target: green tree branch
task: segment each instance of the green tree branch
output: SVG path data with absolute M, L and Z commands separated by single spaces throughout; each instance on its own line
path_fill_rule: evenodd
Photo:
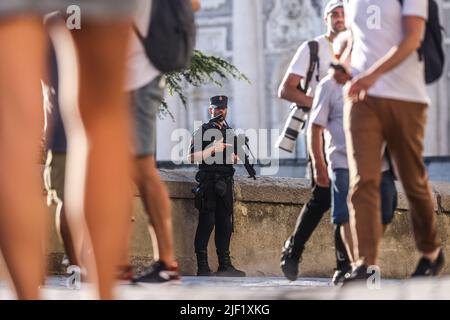
M 196 87 L 200 87 L 209 84 L 213 84 L 222 88 L 224 81 L 230 77 L 237 80 L 242 80 L 250 82 L 246 75 L 240 72 L 234 65 L 219 57 L 205 54 L 198 50 L 194 50 L 190 68 L 177 72 L 169 73 L 165 75 L 167 87 L 169 94 L 173 96 L 176 95 L 180 98 L 185 108 L 187 107 L 187 99 L 184 87 L 188 84 Z M 169 109 L 167 102 L 163 99 L 159 114 L 163 117 L 169 114 L 173 120 L 174 118 Z

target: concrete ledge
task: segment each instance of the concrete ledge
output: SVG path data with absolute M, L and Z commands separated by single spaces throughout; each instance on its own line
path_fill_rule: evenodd
M 232 239 L 232 254 L 236 265 L 254 276 L 270 276 L 281 275 L 279 267 L 279 259 L 281 246 L 294 228 L 297 216 L 303 205 L 310 197 L 310 181 L 305 179 L 270 177 L 260 177 L 255 181 L 242 176 L 235 176 L 235 232 Z M 183 271 L 187 274 L 195 274 L 195 259 L 193 242 L 197 220 L 197 213 L 193 206 L 193 197 L 191 190 L 194 186 L 194 173 L 189 171 L 161 170 L 161 176 L 167 183 L 173 206 L 175 240 L 178 255 Z M 383 276 L 394 278 L 403 278 L 411 273 L 419 256 L 415 248 L 408 212 L 408 205 L 401 186 L 398 182 L 399 200 L 394 220 L 383 239 L 380 260 Z M 301 266 L 301 276 L 329 276 L 332 272 L 335 264 L 334 251 L 333 228 L 327 213 L 307 245 Z M 450 183 L 432 182 L 431 184 L 440 237 L 447 255 L 450 256 L 450 248 L 447 241 L 450 230 Z M 210 242 L 210 264 L 217 266 L 212 236 Z M 450 268 L 446 266 L 445 273 L 450 273 Z
M 310 197 L 310 182 L 305 179 L 270 177 L 258 177 L 257 181 L 241 176 L 235 176 L 235 231 L 232 238 L 231 251 L 234 265 L 246 271 L 249 276 L 280 276 L 279 261 L 282 244 L 292 231 L 299 213 L 303 205 Z M 179 170 L 161 170 L 160 174 L 168 187 L 172 205 L 175 252 L 184 275 L 193 275 L 196 271 L 196 263 L 193 245 L 198 218 L 198 213 L 193 204 L 194 172 Z M 404 193 L 399 185 L 399 203 L 394 220 L 383 239 L 380 258 L 382 276 L 392 278 L 403 278 L 411 273 L 419 257 L 415 247 Z M 301 276 L 310 276 L 327 277 L 331 275 L 335 266 L 333 230 L 329 214 L 326 214 L 307 245 L 301 266 Z M 147 218 L 143 210 L 139 195 L 136 195 L 134 212 L 136 219 L 130 250 L 133 263 L 139 270 L 151 261 L 152 257 L 151 241 L 147 229 Z M 439 232 L 447 257 L 450 257 L 450 246 L 447 240 L 450 234 L 450 183 L 431 182 Z M 52 273 L 65 272 L 60 268 L 59 261 L 64 253 L 52 225 L 50 244 L 50 269 Z M 213 268 L 217 267 L 213 233 L 210 240 L 209 255 L 210 264 Z M 447 265 L 443 272 L 450 275 L 450 269 Z

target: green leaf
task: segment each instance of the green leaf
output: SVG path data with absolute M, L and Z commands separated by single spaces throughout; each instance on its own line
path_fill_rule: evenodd
M 205 54 L 198 50 L 194 50 L 190 68 L 176 72 L 173 72 L 165 74 L 167 88 L 170 95 L 179 97 L 184 107 L 187 108 L 187 99 L 185 91 L 187 84 L 196 87 L 201 87 L 205 85 L 213 84 L 217 86 L 222 87 L 224 81 L 228 80 L 230 77 L 237 80 L 243 80 L 249 83 L 250 82 L 246 75 L 242 73 L 231 63 L 219 57 Z M 174 119 L 173 114 L 169 111 L 169 107 L 165 101 L 163 101 L 160 110 L 160 117 L 164 117 L 169 114 L 173 121 Z

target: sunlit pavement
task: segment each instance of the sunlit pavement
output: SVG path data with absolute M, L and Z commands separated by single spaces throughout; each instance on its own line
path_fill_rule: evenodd
M 296 281 L 292 282 L 280 277 L 257 277 L 235 278 L 211 277 L 184 277 L 179 283 L 151 284 L 141 284 L 137 285 L 123 284 L 117 286 L 116 294 L 119 299 L 134 300 L 293 300 L 324 299 L 329 300 L 352 299 L 363 300 L 368 299 L 372 300 L 383 299 L 393 300 L 420 299 L 450 299 L 450 277 L 441 278 L 414 280 L 382 280 L 378 283 L 364 283 L 342 287 L 332 287 L 328 279 L 318 278 L 300 278 Z M 89 299 L 93 298 L 91 286 L 87 284 L 81 284 L 81 288 L 77 288 L 73 283 L 69 285 L 67 277 L 50 277 L 42 290 L 42 298 L 52 300 L 68 300 Z M 2 281 L 0 285 L 0 299 L 10 299 L 14 297 L 6 282 Z

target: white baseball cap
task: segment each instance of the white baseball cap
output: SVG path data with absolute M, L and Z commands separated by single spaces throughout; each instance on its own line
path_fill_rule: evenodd
M 339 7 L 343 7 L 343 3 L 342 0 L 330 0 L 326 5 L 324 9 L 323 16 L 325 18 L 326 18 L 328 14 L 334 10 L 335 8 Z

